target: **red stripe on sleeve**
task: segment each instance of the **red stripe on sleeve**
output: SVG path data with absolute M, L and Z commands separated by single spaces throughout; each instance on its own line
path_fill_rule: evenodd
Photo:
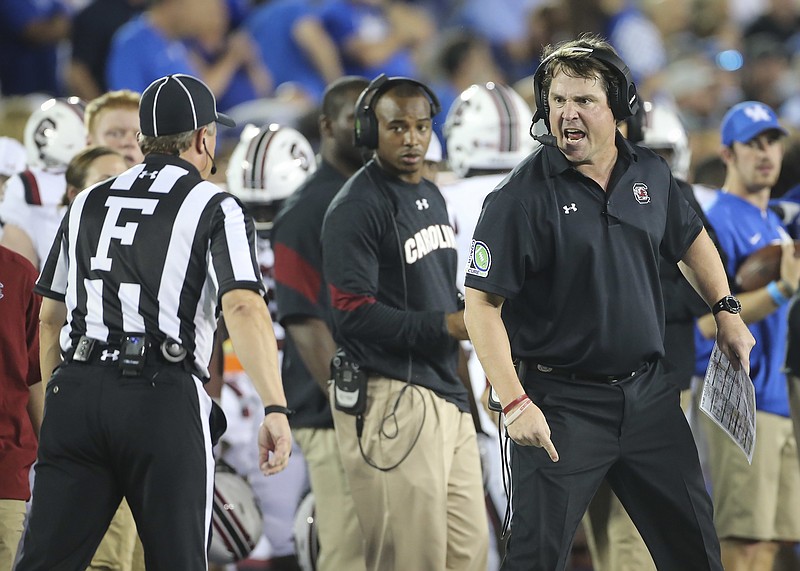
M 37 181 L 34 174 L 31 171 L 27 170 L 21 173 L 21 177 L 25 191 L 27 203 L 33 205 L 41 205 L 42 203 Z
M 343 311 L 350 312 L 354 311 L 363 305 L 376 303 L 376 299 L 372 296 L 355 294 L 344 292 L 338 289 L 334 285 L 329 285 L 329 291 L 331 299 L 331 304 L 333 308 Z
M 298 292 L 313 304 L 317 305 L 322 280 L 319 271 L 294 250 L 282 243 L 273 244 L 275 258 L 274 273 L 276 281 Z

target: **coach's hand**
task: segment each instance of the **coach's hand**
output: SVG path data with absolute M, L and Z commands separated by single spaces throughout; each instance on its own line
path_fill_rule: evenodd
M 553 462 L 557 462 L 559 458 L 558 454 L 550 438 L 551 434 L 549 426 L 543 413 L 539 407 L 531 403 L 513 423 L 507 427 L 508 434 L 518 445 L 529 446 L 543 447 L 547 452 Z
M 292 438 L 287 416 L 284 414 L 274 412 L 266 415 L 260 427 L 258 439 L 259 451 L 259 465 L 262 472 L 266 475 L 271 475 L 282 471 L 288 464 L 292 446 Z

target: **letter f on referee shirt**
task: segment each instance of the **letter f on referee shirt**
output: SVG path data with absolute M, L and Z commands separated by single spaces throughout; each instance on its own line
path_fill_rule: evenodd
M 154 199 L 109 196 L 105 204 L 108 208 L 99 239 L 96 255 L 91 258 L 91 270 L 111 271 L 112 259 L 108 255 L 111 239 L 118 239 L 122 245 L 131 245 L 139 223 L 129 222 L 122 226 L 116 225 L 122 209 L 140 210 L 142 214 L 152 215 L 159 200 Z

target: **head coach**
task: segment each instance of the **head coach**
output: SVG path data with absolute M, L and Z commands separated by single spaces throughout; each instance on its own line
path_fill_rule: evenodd
M 211 421 L 212 401 L 204 390 L 219 304 L 243 365 L 259 392 L 267 412 L 259 438 L 260 466 L 266 474 L 285 468 L 292 443 L 278 370 L 277 349 L 254 248 L 255 227 L 236 198 L 203 179 L 214 169 L 217 123 L 232 126 L 233 120 L 217 112 L 214 96 L 205 84 L 190 75 L 171 75 L 154 81 L 142 95 L 139 111 L 144 162 L 78 195 L 65 216 L 35 290 L 44 296 L 41 314 L 42 374 L 48 381 L 34 492 L 36 496 L 21 549 L 20 570 L 70 570 L 86 568 L 122 497 L 127 498 L 141 537 L 147 569 L 206 569 L 213 485 L 212 439 L 220 435 Z
M 664 304 L 659 277 L 660 258 L 677 263 L 709 306 L 716 306 L 717 343 L 735 366 L 748 368 L 753 338 L 739 316 L 720 258 L 697 216 L 680 191 L 665 161 L 650 150 L 628 144 L 617 130 L 617 124 L 637 111 L 638 99 L 628 68 L 607 42 L 591 34 L 547 49 L 533 80 L 538 113 L 552 134 L 487 197 L 474 236 L 468 264 L 466 324 L 481 362 L 501 402 L 512 447 L 512 531 L 503 570 L 564 570 L 574 532 L 600 482 L 606 477 L 642 535 L 659 569 L 721 570 L 719 544 L 693 438 L 679 405 L 679 390 L 664 380 Z

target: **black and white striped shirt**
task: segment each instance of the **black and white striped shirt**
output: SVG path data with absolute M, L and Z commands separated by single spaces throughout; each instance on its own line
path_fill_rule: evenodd
M 160 342 L 167 338 L 179 340 L 192 356 L 197 367 L 205 376 L 212 349 L 218 303 L 222 295 L 231 289 L 250 289 L 265 294 L 255 252 L 255 232 L 253 224 L 236 198 L 201 178 L 196 168 L 178 157 L 153 154 L 121 175 L 97 185 L 79 194 L 65 215 L 36 287 L 38 293 L 67 303 L 68 319 L 61 335 L 62 350 L 68 351 L 82 335 L 107 343 L 118 343 L 126 333 L 145 333 L 151 341 Z

